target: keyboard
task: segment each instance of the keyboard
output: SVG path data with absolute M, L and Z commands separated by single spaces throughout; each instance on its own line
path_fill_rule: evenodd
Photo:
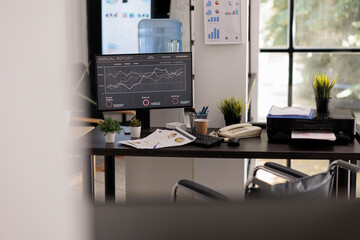
M 217 146 L 221 144 L 224 140 L 224 139 L 220 137 L 216 137 L 207 135 L 198 134 L 194 134 L 194 135 L 196 138 L 193 142 L 193 144 L 203 147 L 208 147 L 206 148 Z

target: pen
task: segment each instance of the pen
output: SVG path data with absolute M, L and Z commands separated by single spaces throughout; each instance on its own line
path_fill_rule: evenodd
M 153 149 L 156 149 L 157 145 L 161 142 L 157 142 L 154 146 Z
M 208 106 L 206 106 L 206 108 L 204 110 L 203 115 L 206 114 L 207 114 Z
M 208 108 L 209 107 L 205 105 L 202 110 L 201 114 L 200 114 L 199 118 L 203 118 L 203 115 L 207 113 L 206 112 Z

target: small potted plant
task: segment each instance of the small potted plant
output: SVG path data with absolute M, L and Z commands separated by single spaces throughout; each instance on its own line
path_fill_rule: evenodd
M 115 141 L 115 133 L 117 133 L 119 134 L 122 129 L 119 122 L 110 118 L 105 118 L 105 120 L 101 120 L 99 126 L 98 124 L 98 129 L 102 132 L 104 133 L 105 138 L 105 142 L 110 142 L 110 143 Z
M 142 125 L 141 121 L 135 118 L 134 118 L 130 121 L 130 125 L 131 137 L 134 138 L 140 138 L 141 129 L 141 125 Z
M 337 77 L 337 75 L 331 82 L 329 75 L 324 73 L 316 73 L 313 77 L 312 84 L 315 95 L 315 97 L 317 112 L 321 114 L 324 113 L 329 113 L 329 102 L 331 98 L 331 92 L 333 87 L 334 87 Z
M 246 105 L 240 98 L 237 98 L 233 96 L 229 97 L 231 98 L 225 98 L 220 101 L 220 103 L 218 103 L 218 107 L 224 116 L 225 121 L 226 125 L 230 125 L 238 123 L 240 123 L 241 119 L 242 113 Z

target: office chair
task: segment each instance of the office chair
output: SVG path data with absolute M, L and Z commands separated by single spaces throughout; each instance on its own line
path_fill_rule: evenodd
M 331 163 L 327 171 L 325 172 L 309 176 L 303 173 L 276 163 L 268 162 L 263 166 L 259 166 L 254 169 L 252 176 L 245 186 L 245 200 L 251 199 L 274 198 L 290 198 L 315 200 L 322 199 L 330 199 L 333 191 L 334 179 L 335 179 L 337 167 L 345 169 L 355 173 L 359 172 L 359 166 L 347 162 L 342 160 L 336 160 Z M 224 195 L 207 187 L 192 181 L 184 179 L 182 179 L 175 184 L 172 189 L 172 199 L 175 203 L 177 200 L 178 189 L 183 189 L 203 198 L 215 201 L 229 201 L 230 199 Z M 271 173 L 286 180 L 286 182 L 272 185 L 257 178 L 256 175 L 259 170 L 262 170 Z

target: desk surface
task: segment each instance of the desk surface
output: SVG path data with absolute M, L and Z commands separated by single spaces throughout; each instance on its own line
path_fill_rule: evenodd
M 96 128 L 87 134 L 78 142 L 77 149 L 85 150 L 92 155 L 109 155 L 114 156 L 118 155 L 133 156 L 150 156 L 173 157 L 214 158 L 266 158 L 289 159 L 333 159 L 356 160 L 360 160 L 360 144 L 355 138 L 354 142 L 344 145 L 329 145 L 309 144 L 303 145 L 297 144 L 275 143 L 269 143 L 266 132 L 267 131 L 263 131 L 260 137 L 244 139 L 241 139 L 239 147 L 229 147 L 224 143 L 219 146 L 208 148 L 204 148 L 193 145 L 187 145 L 179 147 L 164 148 L 155 150 L 151 149 L 137 149 L 123 145 L 119 143 L 105 143 L 102 133 Z M 130 139 L 130 135 L 116 135 L 116 141 Z

